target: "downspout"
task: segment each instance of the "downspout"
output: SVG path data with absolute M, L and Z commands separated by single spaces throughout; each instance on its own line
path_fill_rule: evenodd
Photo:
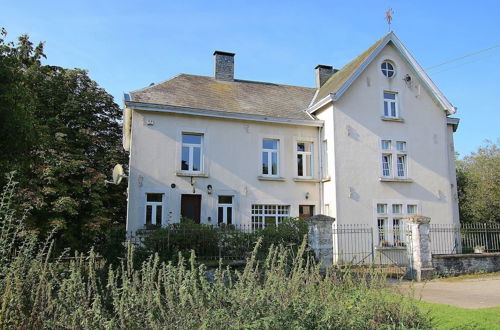
M 324 214 L 324 207 L 323 198 L 324 200 L 323 191 L 324 187 L 323 186 L 323 154 L 323 143 L 322 134 L 323 126 L 319 127 L 318 128 L 318 148 L 319 170 L 319 200 L 320 206 L 319 204 L 320 211 L 319 209 L 319 214 Z

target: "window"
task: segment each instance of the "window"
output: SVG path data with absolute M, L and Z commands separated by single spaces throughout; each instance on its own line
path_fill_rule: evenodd
M 232 224 L 233 222 L 233 212 L 234 208 L 233 201 L 233 196 L 225 196 L 219 195 L 218 198 L 218 224 L 224 223 L 225 224 Z
M 395 177 L 399 179 L 404 179 L 408 178 L 407 151 L 407 142 L 405 141 L 384 139 L 380 141 L 381 155 L 381 176 L 384 178 L 391 178 Z M 395 145 L 395 150 L 391 147 Z
M 409 204 L 408 206 L 407 204 L 407 214 L 409 215 L 416 214 L 417 212 L 417 205 L 413 205 Z
M 163 197 L 163 193 L 147 193 L 146 196 L 145 224 L 147 225 L 151 225 L 162 226 L 162 217 Z
M 279 140 L 275 139 L 264 139 L 262 145 L 262 175 L 267 176 L 278 176 L 278 171 L 279 165 L 278 161 L 279 157 Z
M 389 61 L 384 61 L 381 65 L 381 70 L 384 76 L 390 78 L 394 76 L 395 72 L 394 65 Z
M 378 233 L 377 237 L 379 241 L 374 243 L 381 247 L 396 247 L 405 246 L 405 229 L 403 220 L 409 215 L 417 212 L 417 204 L 408 204 L 403 201 L 387 203 L 376 203 L 376 222 Z
M 387 117 L 396 118 L 398 117 L 397 100 L 397 93 L 385 91 L 383 95 L 384 95 L 384 116 Z
M 300 177 L 312 177 L 312 157 L 313 143 L 309 142 L 297 142 L 297 175 Z
M 386 154 L 382 155 L 382 176 L 385 177 L 391 177 L 391 170 L 392 166 L 391 161 L 391 155 L 389 154 Z
M 314 205 L 299 205 L 299 218 L 302 219 L 306 219 L 313 216 L 314 214 Z
M 202 149 L 203 136 L 202 134 L 188 133 L 182 133 L 182 149 L 181 166 L 181 170 L 187 172 L 202 172 L 202 165 L 203 147 Z
M 281 223 L 284 219 L 290 217 L 289 213 L 290 205 L 252 205 L 252 229 L 259 229 L 264 228 L 268 226 L 275 226 Z

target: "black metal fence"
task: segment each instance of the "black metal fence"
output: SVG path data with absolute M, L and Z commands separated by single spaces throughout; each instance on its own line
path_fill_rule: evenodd
M 402 224 L 396 227 L 379 227 L 375 228 L 366 224 L 343 224 L 334 226 L 333 233 L 333 252 L 334 263 L 338 264 L 371 265 L 406 267 L 409 263 L 409 256 L 408 249 L 411 244 L 411 236 L 410 232 L 406 226 Z
M 449 225 L 439 224 L 430 224 L 431 248 L 433 254 L 460 254 L 486 252 L 500 252 L 500 224 L 490 223 L 474 223 L 470 224 Z

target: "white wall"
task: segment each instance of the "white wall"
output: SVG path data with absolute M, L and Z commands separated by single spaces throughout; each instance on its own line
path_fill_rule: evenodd
M 445 113 L 435 102 L 420 83 L 393 46 L 388 45 L 358 78 L 330 111 L 324 111 L 320 119 L 327 120 L 328 116 L 333 116 L 335 176 L 336 186 L 336 213 L 337 223 L 363 223 L 375 225 L 375 204 L 377 200 L 418 201 L 420 208 L 419 212 L 432 218 L 432 223 L 451 223 L 458 221 L 456 211 L 457 200 L 453 193 L 454 176 L 451 172 L 449 152 L 450 136 Z M 412 183 L 389 182 L 381 182 L 380 137 L 407 140 L 409 178 L 413 179 Z M 405 122 L 392 122 L 380 120 L 383 113 L 383 90 L 398 92 L 400 115 Z M 396 65 L 397 75 L 391 79 L 384 77 L 380 70 L 380 65 L 384 59 L 391 59 Z M 407 73 L 413 78 L 411 88 L 402 79 Z
M 201 222 L 206 224 L 211 216 L 211 223 L 217 223 L 217 194 L 234 194 L 236 206 L 234 223 L 251 223 L 251 204 L 279 204 L 290 205 L 291 216 L 299 216 L 298 205 L 315 205 L 315 212 L 319 212 L 319 185 L 317 181 L 305 182 L 295 182 L 296 172 L 296 141 L 309 140 L 314 142 L 314 178 L 318 180 L 318 128 L 209 118 L 133 110 L 132 119 L 132 140 L 130 156 L 129 198 L 127 230 L 132 231 L 142 228 L 145 214 L 144 201 L 146 192 L 163 192 L 166 198 L 163 223 L 178 221 L 180 216 L 180 199 L 182 194 L 193 194 L 193 188 L 190 183 L 190 178 L 176 175 L 180 168 L 181 132 L 198 132 L 204 134 L 204 167 L 207 178 L 195 177 L 195 194 L 202 194 Z M 261 172 L 261 147 L 263 138 L 280 138 L 280 175 L 286 181 L 265 181 L 257 179 Z M 207 194 L 207 185 L 213 185 L 213 194 Z M 149 120 L 153 120 L 154 124 L 150 126 L 145 124 Z M 309 199 L 304 198 L 308 191 Z M 176 188 L 171 188 L 171 184 L 175 184 Z

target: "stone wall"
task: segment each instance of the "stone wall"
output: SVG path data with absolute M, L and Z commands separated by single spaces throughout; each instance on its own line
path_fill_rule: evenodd
M 478 272 L 491 272 L 500 271 L 500 253 L 483 253 L 479 254 L 467 254 L 445 255 L 433 255 L 432 262 L 437 274 L 444 276 L 453 276 Z
M 313 249 L 317 260 L 321 263 L 321 268 L 324 272 L 333 262 L 333 224 L 335 220 L 334 218 L 324 215 L 315 215 L 305 220 L 308 222 L 308 239 L 310 248 Z

